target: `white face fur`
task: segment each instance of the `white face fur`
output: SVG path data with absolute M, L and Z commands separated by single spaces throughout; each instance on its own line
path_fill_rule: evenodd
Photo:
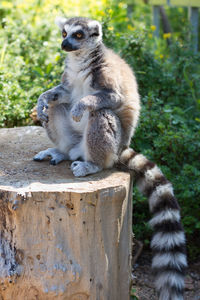
M 59 27 L 61 30 L 63 38 L 62 47 L 62 49 L 68 52 L 69 51 L 74 51 L 82 49 L 88 49 L 95 48 L 97 44 L 101 42 L 102 40 L 102 29 L 101 24 L 97 21 L 84 18 L 74 18 L 68 19 L 61 17 L 57 17 L 55 21 L 55 22 Z

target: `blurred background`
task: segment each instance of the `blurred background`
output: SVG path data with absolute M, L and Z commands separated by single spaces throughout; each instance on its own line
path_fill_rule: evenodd
M 180 203 L 183 221 L 188 241 L 188 252 L 190 259 L 194 260 L 200 258 L 200 90 L 200 51 L 195 50 L 194 37 L 191 33 L 192 28 L 190 23 L 191 11 L 187 6 L 180 6 L 184 1 L 176 1 L 177 6 L 152 7 L 153 3 L 160 4 L 159 0 L 154 1 L 140 0 L 114 1 L 100 0 L 96 1 L 82 0 L 16 0 L 16 1 L 0 1 L 0 127 L 7 127 L 31 125 L 36 121 L 32 111 L 40 94 L 58 84 L 64 68 L 64 59 L 66 54 L 60 50 L 61 38 L 59 30 L 54 23 L 55 16 L 87 16 L 102 22 L 103 26 L 105 44 L 120 54 L 133 68 L 138 81 L 142 105 L 142 111 L 139 125 L 132 143 L 133 148 L 158 164 L 169 180 L 173 182 L 175 193 Z M 137 240 L 142 240 L 148 250 L 151 231 L 148 225 L 149 216 L 147 201 L 134 189 L 133 202 L 134 207 L 133 230 Z

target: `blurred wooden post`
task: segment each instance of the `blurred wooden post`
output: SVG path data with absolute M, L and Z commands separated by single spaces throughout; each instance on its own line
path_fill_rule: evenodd
M 191 25 L 191 32 L 192 46 L 194 53 L 197 53 L 198 49 L 198 24 L 199 12 L 198 7 L 190 7 L 189 10 L 189 17 Z
M 159 37 L 160 25 L 160 17 L 159 6 L 155 5 L 153 7 L 153 24 L 155 25 L 156 29 L 154 32 L 154 35 L 157 37 Z
M 160 6 L 163 5 L 167 4 L 166 1 L 168 0 L 150 0 L 150 4 L 154 5 L 153 6 L 153 25 L 155 25 L 156 29 L 154 32 L 154 36 L 159 37 L 160 25 Z
M 127 3 L 127 16 L 131 21 L 133 17 L 134 3 L 135 2 L 129 1 Z
M 188 6 L 189 10 L 189 18 L 191 26 L 192 50 L 193 48 L 194 53 L 197 53 L 198 49 L 198 23 L 199 13 L 200 1 L 198 0 L 150 0 L 150 2 L 149 2 L 153 7 L 153 23 L 156 27 L 154 34 L 157 38 L 159 35 L 159 27 L 160 29 L 159 14 L 160 16 L 159 7 L 162 5 L 184 6 Z

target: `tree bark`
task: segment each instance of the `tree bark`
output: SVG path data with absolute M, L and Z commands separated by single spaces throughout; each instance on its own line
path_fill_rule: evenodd
M 64 162 L 57 166 L 51 166 L 48 161 L 38 163 L 32 160 L 33 156 L 39 151 L 51 146 L 42 128 L 35 126 L 0 130 L 0 249 L 0 300 L 51 300 L 55 299 L 70 300 L 128 300 L 131 280 L 131 243 L 132 221 L 132 182 L 130 174 L 116 170 L 109 170 L 83 178 L 74 178 L 69 167 L 69 162 Z

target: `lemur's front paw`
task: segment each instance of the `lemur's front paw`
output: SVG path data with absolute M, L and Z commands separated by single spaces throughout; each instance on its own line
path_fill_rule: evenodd
M 71 115 L 74 121 L 79 122 L 80 122 L 80 121 L 82 118 L 84 112 L 86 108 L 84 104 L 80 103 L 76 104 L 72 107 L 71 111 Z
M 48 104 L 45 98 L 41 97 L 43 96 L 41 95 L 38 100 L 37 111 L 37 115 L 38 119 L 42 122 L 48 122 L 48 113 L 47 115 Z
M 37 118 L 42 122 L 48 122 L 48 114 L 47 114 L 45 110 L 44 112 L 44 106 L 43 109 L 37 109 Z

